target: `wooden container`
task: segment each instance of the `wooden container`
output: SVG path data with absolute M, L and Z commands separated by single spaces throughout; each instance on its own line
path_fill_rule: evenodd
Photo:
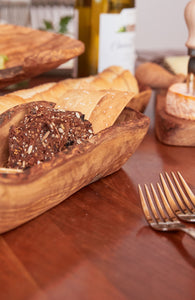
M 0 24 L 0 53 L 9 57 L 4 69 L 0 71 L 0 89 L 11 84 L 19 82 L 28 78 L 34 77 L 42 73 L 56 68 L 60 65 L 77 56 L 84 52 L 84 45 L 82 42 L 64 35 L 39 30 L 35 30 L 30 28 L 7 24 Z
M 8 135 L 9 129 L 12 124 L 16 124 L 22 119 L 29 104 L 29 103 L 16 106 L 0 115 L 0 133 L 1 137 L 0 154 L 0 185 L 0 234 L 14 228 L 32 219 L 58 204 L 83 187 L 91 183 L 120 169 L 136 150 L 146 134 L 149 126 L 149 118 L 141 113 L 129 108 L 125 108 L 114 124 L 96 134 L 90 141 L 90 143 L 83 145 L 78 145 L 68 154 L 61 152 L 56 155 L 52 160 L 22 171 L 4 169 L 3 167 L 8 157 Z

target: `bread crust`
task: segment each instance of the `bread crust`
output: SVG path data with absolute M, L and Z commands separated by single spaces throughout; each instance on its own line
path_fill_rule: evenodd
M 112 126 L 117 117 L 123 109 L 139 91 L 137 82 L 135 78 L 128 70 L 124 70 L 122 67 L 116 66 L 111 66 L 95 76 L 90 76 L 85 78 L 71 79 L 66 79 L 56 83 L 48 83 L 40 85 L 30 89 L 20 90 L 3 97 L 0 97 L 0 113 L 1 113 L 18 104 L 37 101 L 47 101 L 56 103 L 56 108 L 64 110 L 70 110 L 79 111 L 84 114 L 86 119 L 91 120 L 95 133 L 107 127 Z
M 54 100 L 62 98 L 67 90 L 75 89 L 98 90 L 103 90 L 103 89 L 107 90 L 111 89 L 113 90 L 130 91 L 138 95 L 139 91 L 138 84 L 136 78 L 132 75 L 130 71 L 125 70 L 121 67 L 117 66 L 111 66 L 100 73 L 94 76 L 84 77 L 86 78 L 66 79 L 61 81 L 57 83 L 49 83 L 45 84 L 29 89 L 14 92 L 12 95 L 18 96 L 29 101 L 40 101 L 38 100 L 56 101 Z

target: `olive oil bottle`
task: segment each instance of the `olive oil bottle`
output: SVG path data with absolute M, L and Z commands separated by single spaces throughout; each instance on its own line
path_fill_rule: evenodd
M 75 12 L 77 21 L 78 31 L 77 38 L 83 42 L 84 42 L 85 46 L 85 52 L 77 58 L 77 76 L 79 77 L 88 76 L 90 73 L 89 55 L 90 43 L 90 38 L 91 18 L 91 0 L 76 0 L 75 5 Z
M 86 49 L 83 57 L 85 57 L 85 61 L 83 60 L 82 69 L 86 71 L 86 75 L 93 75 L 112 65 L 118 65 L 130 70 L 133 74 L 134 70 L 135 56 L 135 33 L 136 15 L 135 0 L 91 0 L 91 5 L 89 9 L 89 16 L 83 22 L 80 15 L 79 20 L 79 37 L 85 44 Z M 86 30 L 86 20 L 88 23 L 88 30 Z M 85 31 L 82 37 L 81 31 Z M 78 67 L 78 75 L 81 74 Z M 83 0 L 76 0 L 81 1 Z

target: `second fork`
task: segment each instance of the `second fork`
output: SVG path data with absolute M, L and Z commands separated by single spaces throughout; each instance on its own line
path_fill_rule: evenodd
M 173 172 L 171 172 L 173 180 L 171 180 L 171 178 L 166 171 L 165 173 L 170 189 L 169 189 L 165 179 L 161 172 L 160 177 L 167 199 L 172 210 L 176 215 L 179 218 L 183 221 L 190 222 L 195 222 L 195 197 L 193 193 L 180 173 L 181 172 L 177 172 L 179 178 L 182 183 L 182 187 L 178 180 L 176 176 Z
M 147 202 L 145 198 L 140 185 L 138 185 L 141 202 L 144 214 L 146 219 L 148 223 L 154 230 L 163 231 L 177 231 L 179 230 L 184 232 L 194 239 L 195 239 L 195 229 L 193 228 L 188 228 L 182 223 L 178 220 L 172 211 L 169 204 L 158 182 L 157 184 L 158 190 L 160 194 L 160 197 L 158 197 L 156 192 L 152 184 L 151 185 L 152 192 L 153 196 L 152 197 L 147 186 L 145 184 L 145 188 L 148 201 Z

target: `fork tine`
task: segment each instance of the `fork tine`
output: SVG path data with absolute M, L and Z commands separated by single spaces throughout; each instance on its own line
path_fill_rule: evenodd
M 191 203 L 186 196 L 183 190 L 176 177 L 174 173 L 172 172 L 171 172 L 177 187 L 183 199 L 183 203 L 185 203 L 185 204 L 189 211 L 190 210 L 192 213 L 193 208 Z
M 159 215 L 157 210 L 155 206 L 150 193 L 148 188 L 146 184 L 144 185 L 146 192 L 148 201 L 152 212 L 157 222 L 159 221 Z
M 184 179 L 179 171 L 177 172 L 180 179 L 184 187 L 186 192 L 191 200 L 193 205 L 195 205 L 195 196 L 191 189 L 190 189 L 188 185 Z
M 149 223 L 150 226 L 152 222 L 156 222 L 155 218 L 152 216 L 148 208 L 148 206 L 144 196 L 140 185 L 138 185 L 139 192 L 142 206 L 144 214 L 148 223 Z
M 172 171 L 171 173 L 175 182 L 176 185 L 183 199 L 181 199 L 170 177 L 166 171 L 165 173 L 170 186 L 172 192 L 175 197 L 176 198 L 172 197 L 172 196 L 168 187 L 164 179 L 162 174 L 160 174 L 160 177 L 167 197 L 170 202 L 173 209 L 176 213 L 185 214 L 189 213 L 193 213 L 193 205 L 186 196 L 174 173 Z
M 162 207 L 162 204 L 159 199 L 152 183 L 151 184 L 151 188 L 156 202 L 159 212 L 160 215 L 163 221 L 165 221 L 170 217 L 166 214 L 166 210 L 165 212 L 163 205 Z
M 184 213 L 185 207 L 183 203 L 174 186 L 168 174 L 165 172 L 167 178 L 171 188 L 175 197 L 175 200 L 172 196 L 164 178 L 161 172 L 160 174 L 160 178 L 166 195 L 168 199 L 171 204 L 170 207 L 172 207 L 173 211 L 181 213 Z
M 175 216 L 175 215 L 172 210 L 169 203 L 166 198 L 165 194 L 164 194 L 162 189 L 159 183 L 157 183 L 157 185 L 162 201 L 164 205 L 164 207 L 168 216 L 171 221 L 175 220 L 174 221 L 178 219 Z

